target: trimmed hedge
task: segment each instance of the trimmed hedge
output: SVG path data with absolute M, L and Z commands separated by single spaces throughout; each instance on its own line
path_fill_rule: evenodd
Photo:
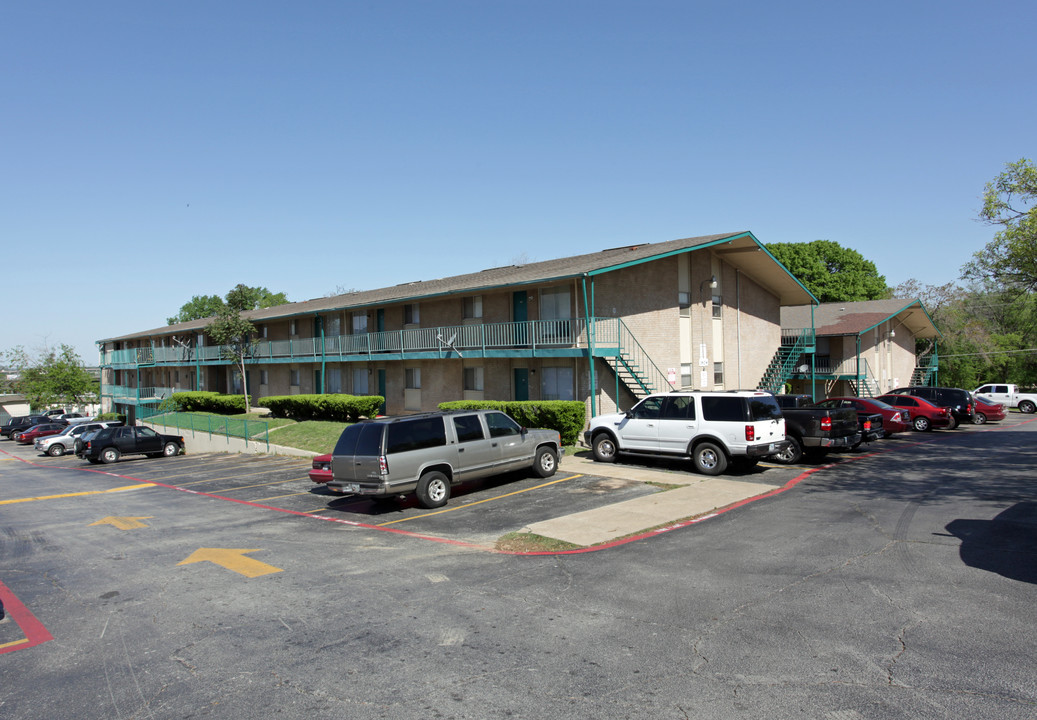
M 586 424 L 586 405 L 580 401 L 453 401 L 438 404 L 439 410 L 459 410 L 490 409 L 499 410 L 506 413 L 524 427 L 554 429 L 560 433 L 563 445 L 575 445 L 583 428 Z
M 297 420 L 320 420 L 350 422 L 355 422 L 362 417 L 374 417 L 385 401 L 383 396 L 356 396 L 345 394 L 311 394 L 301 395 L 261 397 L 256 404 L 269 409 L 276 417 L 285 417 Z
M 160 410 L 178 410 L 184 412 L 208 412 L 227 415 L 244 413 L 246 410 L 245 399 L 243 395 L 226 395 L 209 391 L 176 392 L 160 404 Z

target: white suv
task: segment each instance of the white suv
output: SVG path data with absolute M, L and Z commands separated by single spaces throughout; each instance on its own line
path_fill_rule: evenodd
M 91 421 L 77 424 L 70 424 L 60 433 L 55 435 L 40 437 L 35 440 L 34 447 L 38 452 L 57 457 L 73 451 L 77 439 L 84 433 L 102 429 L 114 425 L 122 425 L 121 421 Z
M 589 428 L 584 434 L 584 441 L 593 451 L 596 461 L 613 462 L 619 453 L 659 455 L 691 458 L 698 472 L 709 475 L 721 475 L 732 461 L 744 467 L 753 466 L 760 458 L 782 451 L 787 444 L 784 419 L 780 407 L 770 393 L 754 391 L 704 392 L 677 392 L 648 396 L 627 412 L 599 416 L 591 419 Z

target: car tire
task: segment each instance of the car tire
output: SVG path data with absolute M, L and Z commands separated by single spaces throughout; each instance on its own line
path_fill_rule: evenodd
M 785 438 L 789 441 L 788 447 L 784 450 L 772 456 L 775 462 L 786 465 L 794 464 L 800 462 L 803 456 L 803 451 L 801 443 L 794 437 L 790 435 Z
M 430 471 L 420 477 L 416 490 L 416 494 L 419 504 L 425 509 L 435 509 L 446 505 L 450 496 L 450 483 L 446 475 L 438 471 Z
M 612 437 L 607 433 L 601 433 L 593 437 L 592 444 L 593 455 L 596 461 L 607 463 L 614 463 L 617 457 L 618 449 L 616 444 Z
M 721 474 L 726 470 L 727 464 L 726 454 L 722 448 L 711 442 L 703 442 L 694 447 L 692 454 L 692 458 L 696 469 L 699 473 L 712 476 Z
M 59 457 L 65 454 L 65 447 L 60 443 L 54 443 L 47 449 L 47 454 L 52 457 Z
M 912 422 L 914 430 L 921 432 L 927 432 L 932 430 L 932 426 L 930 421 L 926 416 L 919 415 L 914 418 Z
M 119 460 L 120 454 L 118 450 L 112 446 L 101 451 L 99 458 L 100 462 L 107 464 L 115 463 Z
M 547 447 L 539 448 L 535 456 L 534 467 L 534 471 L 539 477 L 544 478 L 554 475 L 558 467 L 558 457 L 554 451 Z
M 94 464 L 99 464 L 101 461 L 99 459 L 91 457 L 87 457 L 89 458 L 86 458 L 89 463 Z
M 958 419 L 952 416 L 951 418 L 951 422 L 947 429 L 952 430 L 956 429 L 959 425 L 959 423 Z
M 1028 414 L 1033 414 L 1037 410 L 1037 406 L 1033 401 L 1025 400 L 1019 403 L 1018 408 L 1021 413 Z
M 166 457 L 172 457 L 178 455 L 180 452 L 180 447 L 177 443 L 173 442 L 167 442 L 163 447 L 162 455 Z
M 987 418 L 985 414 L 981 412 L 977 412 L 972 416 L 972 420 L 973 424 L 981 425 L 987 423 Z

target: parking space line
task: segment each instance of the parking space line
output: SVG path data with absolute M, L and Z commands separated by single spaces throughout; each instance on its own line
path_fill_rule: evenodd
M 383 527 L 402 522 L 429 517 L 434 515 L 463 510 L 480 504 L 497 500 L 553 485 L 558 483 L 584 476 L 581 474 L 576 474 L 567 477 L 558 479 L 529 488 L 515 491 L 501 495 L 441 510 L 379 524 L 376 527 Z
M 257 499 L 253 502 L 264 502 L 277 499 L 301 495 L 310 495 L 309 491 L 304 492 L 290 493 L 288 494 Z
M 93 495 L 110 493 L 142 488 L 157 487 L 151 483 L 144 484 L 125 486 L 105 490 L 87 491 L 72 493 L 5 500 L 0 500 L 0 505 L 4 505 L 44 500 Z

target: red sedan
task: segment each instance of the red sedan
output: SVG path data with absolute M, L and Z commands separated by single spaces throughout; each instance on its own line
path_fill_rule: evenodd
M 978 396 L 974 396 L 974 410 L 972 420 L 973 424 L 983 424 L 989 421 L 997 421 L 1004 420 L 1006 416 L 1006 410 L 1004 404 L 994 402 L 985 400 Z
M 910 417 L 906 411 L 892 406 L 876 398 L 842 396 L 844 397 L 832 397 L 816 404 L 820 407 L 853 407 L 859 412 L 865 412 L 871 414 L 880 413 L 884 419 L 882 428 L 884 436 L 888 437 L 894 433 L 906 431 L 911 428 Z
M 332 454 L 323 454 L 315 457 L 312 460 L 311 468 L 308 475 L 311 480 L 316 483 L 326 483 L 332 479 L 331 462 L 332 458 Z
M 61 432 L 65 429 L 65 425 L 53 423 L 43 423 L 32 427 L 24 431 L 14 434 L 14 439 L 21 444 L 30 444 L 34 443 L 36 438 L 55 435 Z
M 907 409 L 910 413 L 912 425 L 916 431 L 929 431 L 935 428 L 954 428 L 956 424 L 949 408 L 937 406 L 923 398 L 911 396 L 890 394 L 879 396 L 875 398 L 897 408 Z

